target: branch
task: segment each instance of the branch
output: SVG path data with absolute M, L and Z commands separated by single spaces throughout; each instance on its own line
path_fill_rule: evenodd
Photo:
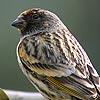
M 4 90 L 5 94 L 6 93 L 10 100 L 45 100 L 45 99 L 40 93 L 26 92 L 18 91 L 8 90 Z

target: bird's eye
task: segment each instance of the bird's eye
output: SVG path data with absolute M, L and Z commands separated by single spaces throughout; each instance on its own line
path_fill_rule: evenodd
M 39 15 L 37 14 L 33 14 L 32 17 L 32 19 L 36 19 L 35 20 L 39 19 Z

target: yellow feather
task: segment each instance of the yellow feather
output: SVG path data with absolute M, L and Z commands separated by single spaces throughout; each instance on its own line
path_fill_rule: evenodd
M 82 100 L 88 100 L 88 98 L 87 98 L 82 95 L 83 94 L 77 91 L 73 88 L 69 86 L 66 86 L 52 77 L 49 77 L 47 80 L 49 83 L 53 85 L 57 88 L 63 91 L 68 94 L 78 98 Z

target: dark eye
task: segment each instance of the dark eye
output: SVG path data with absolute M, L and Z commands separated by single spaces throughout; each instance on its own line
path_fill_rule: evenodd
M 39 15 L 37 14 L 33 14 L 32 17 L 32 19 L 36 19 L 35 20 L 39 19 Z

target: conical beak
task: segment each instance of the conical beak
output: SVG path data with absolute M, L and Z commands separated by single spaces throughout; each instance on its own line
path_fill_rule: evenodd
M 22 28 L 26 26 L 26 24 L 25 20 L 22 19 L 22 18 L 18 18 L 12 22 L 11 25 L 17 28 Z

